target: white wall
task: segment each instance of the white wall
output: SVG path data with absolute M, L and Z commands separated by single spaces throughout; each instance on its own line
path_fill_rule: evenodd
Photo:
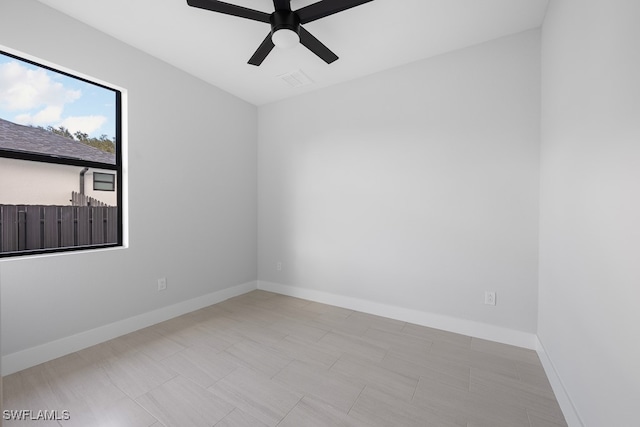
M 540 96 L 539 32 L 534 30 L 419 62 L 354 81 L 259 108 L 258 174 L 259 178 L 259 277 L 261 281 L 368 301 L 533 333 L 536 329 L 537 297 L 539 124 Z M 492 307 L 483 304 L 485 290 L 497 291 L 499 305 Z M 277 262 L 282 262 L 282 271 L 276 269 Z
M 585 426 L 638 426 L 637 406 L 640 401 L 640 246 L 640 201 L 638 188 L 640 173 L 640 2 L 633 0 L 552 0 L 544 23 L 542 43 L 542 108 L 541 207 L 539 337 Z
M 0 204 L 71 205 L 71 192 L 80 192 L 80 173 L 83 167 L 42 163 L 14 159 L 0 158 Z M 100 172 L 114 174 L 115 171 L 90 168 L 85 174 L 85 194 L 111 206 L 117 206 L 117 191 L 93 191 L 93 172 Z
M 255 107 L 59 13 L 33 0 L 2 0 L 0 7 L 0 40 L 3 45 L 124 88 L 128 99 L 128 165 L 127 169 L 129 245 L 127 249 L 107 250 L 50 256 L 0 260 L 0 276 L 2 287 L 2 350 L 5 358 L 44 344 L 241 284 L 256 281 L 257 141 L 257 112 Z M 167 276 L 168 290 L 156 292 L 156 279 Z

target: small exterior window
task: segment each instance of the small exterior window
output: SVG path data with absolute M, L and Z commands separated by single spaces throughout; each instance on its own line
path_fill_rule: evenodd
M 100 191 L 115 191 L 115 174 L 104 173 L 94 172 L 93 175 L 93 183 L 94 181 L 93 189 Z

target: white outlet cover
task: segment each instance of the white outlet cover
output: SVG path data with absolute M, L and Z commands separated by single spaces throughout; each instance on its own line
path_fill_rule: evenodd
M 485 304 L 495 306 L 496 304 L 496 292 L 488 291 L 486 291 L 485 294 Z

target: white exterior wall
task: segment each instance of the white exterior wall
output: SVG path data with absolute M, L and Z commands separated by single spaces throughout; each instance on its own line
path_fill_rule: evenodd
M 0 158 L 0 204 L 70 205 L 71 191 L 80 192 L 80 173 L 83 167 L 43 163 L 12 159 Z M 85 194 L 111 206 L 117 206 L 117 191 L 93 191 L 93 171 L 115 174 L 115 171 L 90 168 L 85 174 Z

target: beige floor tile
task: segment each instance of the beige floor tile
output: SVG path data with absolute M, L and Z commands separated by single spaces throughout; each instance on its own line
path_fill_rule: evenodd
M 395 331 L 388 331 L 382 330 L 372 327 L 365 332 L 364 337 L 376 341 L 388 344 L 391 349 L 399 353 L 411 354 L 415 354 L 416 357 L 421 357 L 430 352 L 432 345 L 432 341 Z
M 273 310 L 277 310 L 280 314 L 289 319 L 293 319 L 301 323 L 313 320 L 319 313 L 312 311 L 307 308 L 310 303 L 309 301 L 305 306 L 297 304 L 295 305 L 284 305 L 280 304 L 274 305 Z
M 91 407 L 91 405 L 72 405 L 69 410 L 69 420 L 60 421 L 61 427 L 110 427 L 114 426 L 123 427 L 147 427 L 156 423 L 157 419 L 131 399 L 127 397 L 121 399 L 108 405 L 102 405 Z
M 182 377 L 176 377 L 157 387 L 136 399 L 137 403 L 145 409 L 167 427 L 209 427 L 221 420 L 235 408 L 217 396 L 187 379 Z
M 298 319 L 286 318 L 270 325 L 269 328 L 285 336 L 291 336 L 304 341 L 312 342 L 316 342 L 324 336 L 327 332 L 326 330 L 301 322 Z
M 226 357 L 214 349 L 205 345 L 190 347 L 165 359 L 161 363 L 168 368 L 182 376 L 189 379 L 204 388 L 211 386 L 217 381 L 236 369 L 239 365 L 233 362 L 230 357 Z
M 493 398 L 489 395 L 481 395 L 449 386 L 436 382 L 421 378 L 417 387 L 413 402 L 419 405 L 441 410 L 453 417 L 463 417 L 470 423 L 477 425 L 492 425 L 496 427 L 527 427 L 529 423 L 525 407 Z
M 449 343 L 434 341 L 431 351 L 431 354 L 454 362 L 497 373 L 517 379 L 519 377 L 515 362 L 507 357 L 494 355 Z
M 311 343 L 292 336 L 287 336 L 281 341 L 271 346 L 272 349 L 280 353 L 287 358 L 291 358 L 305 362 L 314 364 L 321 364 L 329 368 L 341 356 L 342 352 L 333 347 L 323 346 L 317 343 Z
M 419 375 L 410 376 L 394 372 L 380 365 L 359 357 L 348 355 L 343 355 L 331 368 L 332 372 L 339 373 L 348 378 L 352 378 L 355 380 L 368 386 L 377 388 L 393 396 L 407 401 L 411 401 L 418 383 Z
M 88 362 L 75 353 L 65 356 L 40 365 L 40 373 L 55 397 L 53 401 L 58 408 L 71 409 L 70 406 L 79 402 L 85 403 L 95 410 L 99 409 L 125 397 L 122 391 L 113 385 L 105 371 L 100 366 Z
M 36 366 L 27 370 L 8 375 L 3 378 L 3 409 L 11 411 L 30 410 L 52 410 L 57 409 L 58 403 L 55 394 L 43 373 L 40 366 Z M 8 420 L 5 424 L 9 425 Z
M 473 351 L 470 347 L 470 340 L 468 344 L 453 343 L 448 341 L 434 340 L 432 344 L 430 353 L 441 357 L 460 362 L 467 363 L 471 358 Z
M 491 372 L 514 379 L 519 379 L 519 375 L 514 361 L 504 357 L 485 354 L 478 352 L 472 351 L 471 357 L 469 361 L 469 366 L 472 368 L 476 368 Z
M 464 390 L 468 390 L 469 386 L 470 372 L 470 367 L 465 364 L 450 361 L 442 357 L 436 356 L 429 354 L 419 357 L 412 353 L 403 353 L 392 350 L 387 353 L 380 365 L 392 371 L 409 376 L 418 376 Z
M 243 320 L 243 319 L 238 320 L 228 317 L 229 311 L 224 308 L 224 303 L 221 303 L 203 310 L 207 310 L 207 314 L 199 316 L 197 320 L 191 318 L 186 315 L 181 317 L 186 324 L 193 325 L 195 321 L 198 324 L 213 326 L 217 330 L 221 330 L 228 329 L 232 327 Z M 211 307 L 217 308 L 211 311 Z
M 347 321 L 365 325 L 369 328 L 373 328 L 384 331 L 393 332 L 400 332 L 406 324 L 406 322 L 361 312 L 355 311 L 346 319 Z
M 514 422 L 510 420 L 504 421 L 497 421 L 493 419 L 474 419 L 468 422 L 467 427 L 528 427 L 531 425 L 527 422 L 523 424 Z
M 318 341 L 320 345 L 359 357 L 376 362 L 380 362 L 386 354 L 389 346 L 383 343 L 377 343 L 373 341 L 354 336 L 344 334 L 337 332 L 329 332 Z
M 294 361 L 280 371 L 273 379 L 291 389 L 295 390 L 301 394 L 314 396 L 326 402 L 335 408 L 347 413 L 364 387 L 364 384 L 335 373 L 320 365 L 310 364 L 298 361 Z
M 567 427 L 544 370 L 535 352 L 345 309 L 261 291 L 256 291 L 170 320 L 8 376 L 4 378 L 4 409 L 70 410 L 71 421 L 8 421 L 4 426 L 142 426 L 165 427 L 190 425 L 225 426 L 322 426 L 326 425 L 365 426 Z
M 351 312 L 347 317 L 343 317 L 343 313 L 328 312 L 319 315 L 313 319 L 313 324 L 320 328 L 327 329 L 345 334 L 356 336 L 361 336 L 369 329 L 371 322 L 367 319 L 358 316 L 352 317 L 355 312 Z
M 240 322 L 232 329 L 233 333 L 245 339 L 266 345 L 271 345 L 277 343 L 287 336 L 287 333 L 270 327 L 275 323 L 266 323 L 262 324 L 254 321 L 246 321 L 244 322 Z
M 530 363 L 538 365 L 540 361 L 536 352 L 532 350 L 495 342 L 485 340 L 477 338 L 472 338 L 471 343 L 471 349 L 490 354 L 506 357 L 515 362 L 516 361 Z
M 528 411 L 529 418 L 531 427 L 567 427 L 567 424 L 564 418 L 558 419 L 555 417 L 551 417 L 547 414 L 542 414 L 536 411 Z
M 122 357 L 126 356 L 126 354 L 138 351 L 128 344 L 127 344 L 123 338 L 119 337 L 84 349 L 75 353 L 89 362 L 97 364 L 111 358 Z
M 6 409 L 29 409 L 36 411 L 43 409 L 54 410 L 60 412 L 67 410 L 72 418 L 64 422 L 64 426 L 75 426 L 98 425 L 98 420 L 102 419 L 103 414 L 116 416 L 118 409 L 122 407 L 127 396 L 112 384 L 104 371 L 97 365 L 88 362 L 77 354 L 77 352 L 10 376 L 5 382 L 9 387 L 10 392 L 4 395 L 5 399 L 4 403 Z M 142 425 L 147 426 L 153 423 L 156 419 L 148 419 L 135 425 Z
M 243 368 L 239 368 L 222 379 L 208 389 L 217 396 L 246 413 L 251 415 L 269 426 L 276 426 L 298 402 L 303 396 L 299 393 L 291 390 L 272 380 L 259 372 Z
M 215 424 L 215 427 L 266 427 L 268 425 L 263 423 L 256 418 L 251 415 L 240 410 L 236 408 L 234 410 L 219 422 Z
M 312 302 L 309 306 L 311 311 L 315 311 L 319 317 L 330 319 L 338 320 L 342 319 L 343 320 L 347 318 L 354 313 L 354 310 L 342 307 L 335 306 Z
M 412 335 L 435 342 L 445 342 L 447 343 L 465 347 L 470 347 L 471 343 L 471 337 L 463 335 L 436 329 L 414 324 L 408 323 L 403 327 L 402 332 L 407 334 Z
M 527 410 L 532 427 L 536 424 L 546 425 L 545 423 L 555 427 L 556 425 L 561 426 L 567 426 L 566 421 L 562 412 L 557 403 L 548 405 L 552 408 L 550 409 L 542 409 L 539 407 L 528 407 Z
M 177 373 L 157 362 L 150 357 L 143 353 L 133 353 L 124 358 L 120 358 L 110 359 L 104 362 L 102 366 L 113 384 L 130 397 L 134 399 L 149 391 L 177 375 Z
M 349 309 L 344 308 L 330 305 L 312 301 L 307 305 L 305 306 L 305 310 L 316 314 L 316 315 L 332 313 L 337 316 L 344 318 L 348 317 L 353 311 Z
M 247 321 L 267 325 L 283 319 L 285 317 L 276 311 L 262 308 L 254 304 L 249 304 L 245 301 L 228 301 L 222 304 L 225 311 L 224 316 L 242 323 Z
M 552 392 L 552 388 L 544 370 L 540 363 L 537 364 L 520 362 L 515 361 L 515 364 L 519 380 L 524 383 L 534 387 Z
M 149 327 L 120 337 L 125 343 L 129 345 L 134 349 L 143 353 L 157 361 L 162 360 L 184 349 L 184 346 L 171 339 L 164 336 L 152 327 Z
M 279 372 L 283 368 L 290 363 L 293 359 L 271 348 L 249 340 L 246 340 L 235 344 L 231 347 L 225 350 L 222 354 L 228 354 L 232 362 L 262 373 L 267 376 L 271 377 Z
M 550 411 L 555 410 L 556 399 L 552 391 L 528 385 L 517 379 L 476 368 L 471 368 L 470 379 L 470 391 L 480 394 L 484 394 L 489 393 L 506 401 L 517 403 L 530 408 L 539 408 L 546 411 Z
M 212 320 L 211 323 L 198 323 L 175 328 L 168 325 L 156 329 L 163 335 L 175 342 L 185 347 L 197 345 L 206 345 L 221 351 L 242 340 L 242 338 L 228 329 L 214 326 Z
M 374 388 L 366 387 L 360 395 L 348 414 L 367 426 L 383 426 L 388 427 L 392 426 L 441 427 L 466 427 L 466 422 L 463 418 L 457 419 L 448 415 L 445 411 L 440 411 L 427 407 L 403 401 Z
M 313 397 L 305 396 L 287 415 L 278 425 L 278 427 L 326 427 L 330 426 L 341 427 L 367 427 L 367 425 L 355 419 L 325 402 Z

